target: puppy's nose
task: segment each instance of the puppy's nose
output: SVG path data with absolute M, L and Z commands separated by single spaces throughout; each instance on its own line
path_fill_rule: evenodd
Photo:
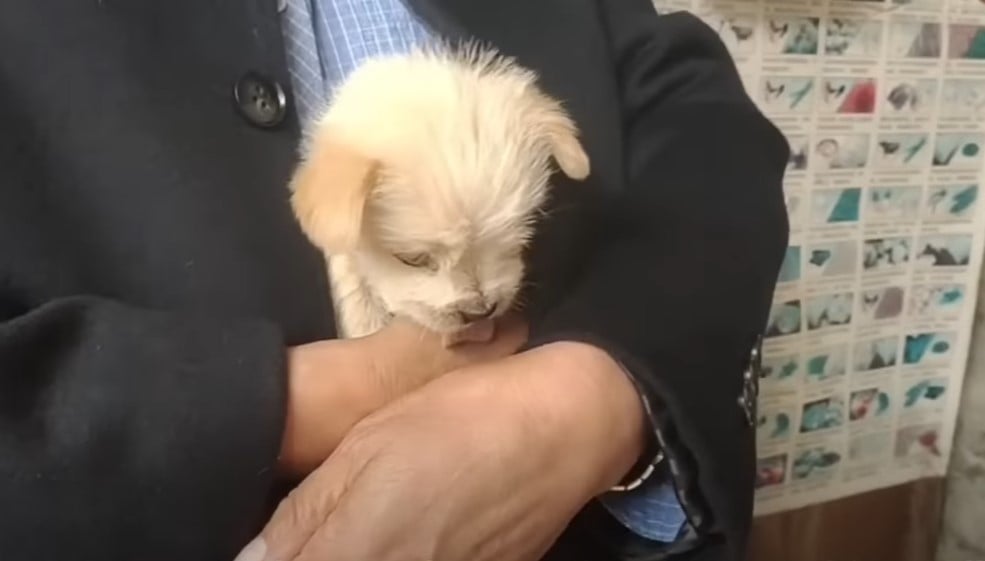
M 489 318 L 494 314 L 497 308 L 497 304 L 493 303 L 494 304 L 484 304 L 482 308 L 468 311 L 462 310 L 459 311 L 459 316 L 463 323 L 470 324 Z

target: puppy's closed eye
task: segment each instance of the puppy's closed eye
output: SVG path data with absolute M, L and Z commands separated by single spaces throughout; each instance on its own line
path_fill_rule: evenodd
M 402 263 L 410 267 L 417 268 L 423 268 L 434 269 L 435 265 L 434 261 L 430 255 L 426 253 L 416 253 L 412 254 L 394 254 L 395 258 Z

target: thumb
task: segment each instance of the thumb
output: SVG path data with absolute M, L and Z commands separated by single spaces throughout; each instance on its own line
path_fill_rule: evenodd
M 335 508 L 344 492 L 350 464 L 344 457 L 333 456 L 313 472 L 281 501 L 270 520 L 258 536 L 240 552 L 234 561 L 290 561 L 296 558 L 306 544 Z
M 484 341 L 473 341 L 465 340 L 454 345 L 454 350 L 466 365 L 502 358 L 513 354 L 525 344 L 529 333 L 527 322 L 520 314 L 511 312 L 495 320 L 491 335 Z

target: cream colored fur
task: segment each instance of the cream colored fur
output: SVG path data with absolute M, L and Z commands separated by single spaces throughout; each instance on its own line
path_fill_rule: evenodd
M 511 307 L 524 279 L 523 251 L 532 236 L 534 222 L 547 196 L 553 161 L 571 178 L 582 180 L 589 174 L 589 160 L 577 138 L 577 128 L 558 102 L 537 87 L 535 74 L 494 52 L 473 47 L 458 49 L 440 46 L 403 55 L 372 59 L 354 71 L 333 95 L 331 102 L 311 133 L 292 184 L 292 205 L 305 234 L 327 255 L 340 336 L 357 338 L 383 327 L 394 314 L 404 316 L 440 332 L 455 332 L 484 314 L 498 315 Z

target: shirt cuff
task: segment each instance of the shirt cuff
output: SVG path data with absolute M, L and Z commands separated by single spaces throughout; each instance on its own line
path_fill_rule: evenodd
M 652 464 L 637 487 L 621 492 L 611 492 L 601 497 L 600 501 L 609 513 L 625 527 L 636 535 L 653 541 L 672 544 L 685 535 L 687 526 L 687 515 L 677 496 L 672 482 L 666 477 L 659 476 L 654 471 L 663 460 L 663 455 L 652 457 L 653 448 L 651 445 L 642 459 Z M 621 369 L 633 383 L 640 396 L 651 434 L 656 432 L 651 405 L 644 392 L 625 365 L 620 361 L 615 359 Z
M 664 543 L 674 543 L 686 534 L 687 526 L 687 516 L 677 497 L 672 482 L 664 477 L 649 477 L 639 488 L 629 492 L 609 493 L 602 496 L 598 499 L 609 513 L 625 527 L 635 534 L 647 539 Z

